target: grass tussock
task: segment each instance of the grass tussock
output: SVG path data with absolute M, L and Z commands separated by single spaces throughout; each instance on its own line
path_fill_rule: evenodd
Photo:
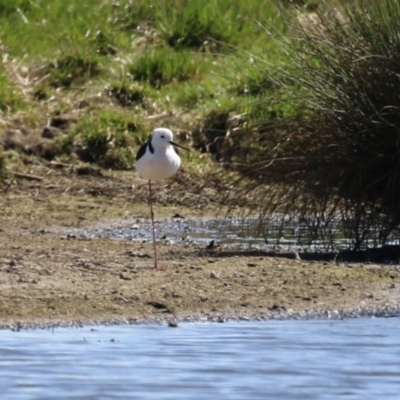
M 198 79 L 201 72 L 202 62 L 199 63 L 195 55 L 188 53 L 176 53 L 166 49 L 156 49 L 154 52 L 144 53 L 134 61 L 129 67 L 129 73 L 132 77 L 132 79 L 141 82 L 145 82 L 156 88 L 175 82 L 181 82 Z
M 289 39 L 276 38 L 293 61 L 293 66 L 284 68 L 269 81 L 276 86 L 275 90 L 260 88 L 257 99 L 248 107 L 247 121 L 235 135 L 234 131 L 224 143 L 231 151 L 224 150 L 226 164 L 248 179 L 240 190 L 243 197 L 251 195 L 260 200 L 256 206 L 261 215 L 279 214 L 306 223 L 312 241 L 333 235 L 338 223 L 351 240 L 351 248 L 358 250 L 374 245 L 386 245 L 399 238 L 400 214 L 400 153 L 399 149 L 400 105 L 398 72 L 400 68 L 400 6 L 394 1 L 369 1 L 339 2 L 335 8 L 327 1 L 310 13 L 300 9 L 287 16 Z
M 101 71 L 98 60 L 94 58 L 89 58 L 78 56 L 68 55 L 60 58 L 51 63 L 46 67 L 44 69 L 43 74 L 48 76 L 50 86 L 57 88 L 61 87 L 66 88 L 70 87 L 72 84 L 79 85 L 84 84 L 86 80 L 98 76 Z
M 30 9 L 32 5 L 31 1 L 27 0 L 3 0 L 0 5 L 0 15 L 3 16 L 9 17 L 13 15 L 18 14 L 25 12 L 26 12 Z
M 15 112 L 27 108 L 21 92 L 18 87 L 10 82 L 5 70 L 0 67 L 0 111 L 5 112 Z
M 226 46 L 237 46 L 239 36 L 245 28 L 245 19 L 241 14 L 241 6 L 240 2 L 232 3 L 224 0 L 217 3 L 213 1 L 202 1 L 198 0 L 192 1 L 182 0 L 178 2 L 183 12 L 180 16 L 170 8 L 164 9 L 160 16 L 161 35 L 167 44 L 171 47 L 177 49 L 191 49 L 200 51 L 219 52 Z M 228 21 L 224 24 L 220 21 Z
M 116 114 L 108 111 L 104 111 L 99 114 L 92 115 L 82 118 L 66 136 L 60 138 L 57 143 L 60 154 L 67 152 L 76 154 L 79 159 L 85 162 L 94 163 L 105 168 L 118 169 L 129 169 L 133 166 L 136 153 L 132 150 L 145 139 L 143 128 L 140 121 L 136 121 L 126 113 L 122 113 Z
M 122 10 L 123 14 L 124 26 L 130 29 L 146 29 L 149 35 L 153 31 L 160 42 L 176 50 L 187 50 L 220 54 L 221 52 L 234 50 L 242 43 L 248 42 L 257 37 L 257 27 L 256 20 L 278 19 L 276 15 L 276 9 L 272 1 L 258 2 L 247 2 L 243 0 L 222 0 L 218 1 L 210 0 L 167 0 L 156 4 L 148 0 L 129 1 Z
M 135 84 L 136 83 L 130 83 L 123 81 L 117 81 L 119 82 L 112 83 L 108 89 L 107 87 L 107 92 L 112 99 L 119 105 L 122 107 L 145 106 L 147 94 L 145 88 Z

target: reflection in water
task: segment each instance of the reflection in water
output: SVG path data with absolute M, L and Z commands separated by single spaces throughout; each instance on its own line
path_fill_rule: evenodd
M 96 399 L 249 399 L 329 399 L 398 400 L 400 388 L 400 318 L 348 319 L 346 320 L 321 320 L 250 322 L 219 324 L 185 324 L 177 329 L 151 325 L 72 328 L 59 328 L 54 330 L 0 331 L 0 382 L 3 399 L 47 399 L 51 398 Z

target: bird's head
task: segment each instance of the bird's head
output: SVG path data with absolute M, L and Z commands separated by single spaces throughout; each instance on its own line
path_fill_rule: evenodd
M 167 128 L 157 128 L 152 132 L 151 143 L 154 147 L 161 147 L 166 148 L 171 145 L 184 149 L 189 151 L 190 150 L 178 144 L 173 141 L 173 134 L 171 130 Z
M 171 130 L 166 128 L 156 128 L 152 133 L 151 142 L 154 147 L 167 147 L 171 145 L 171 141 L 173 140 L 173 134 Z

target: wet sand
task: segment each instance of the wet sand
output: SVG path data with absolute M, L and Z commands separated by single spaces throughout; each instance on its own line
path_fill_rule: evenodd
M 5 327 L 44 327 L 56 325 L 106 323 L 168 322 L 172 325 L 180 321 L 283 318 L 288 317 L 336 317 L 381 314 L 398 312 L 400 303 L 400 267 L 395 264 L 382 264 L 305 260 L 297 259 L 291 254 L 271 255 L 261 251 L 245 251 L 227 247 L 208 250 L 204 245 L 159 243 L 160 261 L 166 268 L 165 272 L 152 269 L 152 244 L 123 240 L 75 237 L 64 233 L 69 228 L 83 228 L 118 220 L 126 222 L 148 217 L 148 209 L 145 201 L 146 193 L 142 190 L 143 181 L 134 181 L 131 173 L 107 178 L 89 176 L 83 177 L 59 172 L 41 181 L 22 180 L 3 187 L 1 199 L 0 258 L 0 326 Z M 157 216 L 170 219 L 177 212 L 186 217 L 197 217 L 215 212 L 204 193 L 188 192 L 182 189 L 178 179 L 158 188 Z

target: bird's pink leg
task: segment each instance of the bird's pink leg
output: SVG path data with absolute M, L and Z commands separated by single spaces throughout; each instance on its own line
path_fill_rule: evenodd
M 165 268 L 161 266 L 158 265 L 157 250 L 156 245 L 155 228 L 154 217 L 153 204 L 153 200 L 151 180 L 149 180 L 149 195 L 150 209 L 152 224 L 153 245 L 154 251 L 154 260 L 155 264 L 154 268 L 157 270 L 164 270 Z

